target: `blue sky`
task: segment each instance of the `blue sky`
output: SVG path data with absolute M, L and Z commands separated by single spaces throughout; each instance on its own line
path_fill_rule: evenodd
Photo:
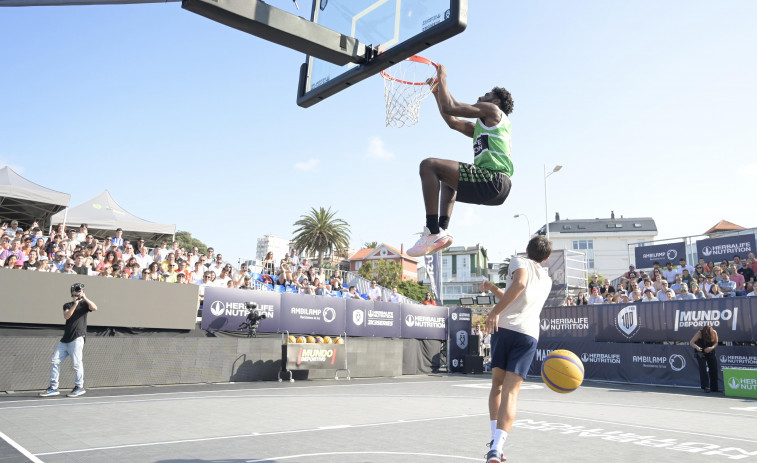
M 254 257 L 256 238 L 268 233 L 291 238 L 294 222 L 313 207 L 331 207 L 351 225 L 353 248 L 371 240 L 410 247 L 425 221 L 417 164 L 428 156 L 472 162 L 471 140 L 446 128 L 431 99 L 422 103 L 420 123 L 407 129 L 385 128 L 382 78 L 373 77 L 306 110 L 295 104 L 299 68 L 305 56 L 226 27 L 181 9 L 179 3 L 137 5 L 0 8 L 0 165 L 8 164 L 31 181 L 70 194 L 74 206 L 107 189 L 124 208 L 146 220 L 175 224 L 233 259 Z M 566 167 L 549 178 L 550 214 L 572 219 L 618 216 L 655 218 L 661 238 L 699 234 L 723 218 L 746 227 L 756 226 L 753 202 L 757 165 L 754 129 L 757 122 L 757 62 L 755 58 L 757 1 L 610 0 L 567 2 L 557 0 L 495 1 L 471 0 L 467 31 L 422 53 L 447 67 L 449 88 L 457 100 L 471 102 L 497 84 L 513 92 L 513 188 L 509 199 L 499 208 L 456 204 L 450 227 L 457 245 L 483 244 L 497 262 L 526 246 L 527 223 L 513 214 L 527 214 L 533 231 L 545 222 L 543 168 L 560 164 Z M 270 0 L 272 5 L 294 12 L 290 0 Z M 309 17 L 309 6 L 300 0 L 301 14 Z

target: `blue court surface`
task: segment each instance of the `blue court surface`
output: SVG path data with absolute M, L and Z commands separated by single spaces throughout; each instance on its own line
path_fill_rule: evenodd
M 267 382 L 160 387 L 93 389 L 80 398 L 55 397 L 43 399 L 30 392 L 7 393 L 0 397 L 0 463 L 39 461 L 54 463 L 73 462 L 148 462 L 237 463 L 310 462 L 483 462 L 490 436 L 487 408 L 489 376 L 440 375 L 330 381 Z M 505 454 L 511 462 L 632 462 L 645 461 L 694 462 L 757 461 L 757 401 L 731 398 L 690 389 L 587 383 L 570 395 L 560 395 L 544 387 L 539 378 L 529 378 L 521 392 L 518 417 L 505 447 Z

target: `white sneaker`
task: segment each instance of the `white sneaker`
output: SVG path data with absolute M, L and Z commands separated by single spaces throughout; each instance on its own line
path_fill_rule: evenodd
M 442 230 L 437 234 L 432 235 L 427 227 L 424 227 L 421 237 L 415 244 L 413 247 L 409 248 L 406 252 L 409 256 L 418 257 L 426 255 L 448 247 L 453 242 L 446 230 Z

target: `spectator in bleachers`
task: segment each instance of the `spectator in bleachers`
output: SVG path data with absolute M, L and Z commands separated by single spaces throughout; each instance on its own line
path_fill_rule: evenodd
M 608 294 L 609 294 L 610 290 L 615 291 L 615 289 L 611 284 L 610 280 L 606 278 L 605 279 L 603 283 L 600 287 L 600 293 L 603 297 L 607 298 Z
M 698 283 L 693 283 L 691 287 L 691 294 L 693 294 L 696 300 L 697 299 L 705 299 L 705 294 L 702 292 Z
M 76 246 L 77 246 L 81 243 L 76 238 L 78 232 L 74 229 L 70 229 L 67 234 L 67 239 L 64 240 L 64 245 L 67 253 L 70 257 L 75 251 Z
M 596 287 L 591 290 L 591 294 L 588 300 L 589 305 L 590 304 L 601 304 L 605 302 L 603 297 L 601 296 L 599 292 L 599 288 Z
M 688 264 L 685 258 L 680 258 L 679 261 L 679 265 L 678 272 L 682 274 L 684 269 L 688 270 L 690 275 L 694 275 L 695 269 L 692 265 Z
M 207 269 L 203 266 L 201 262 L 197 261 L 194 265 L 194 270 L 190 273 L 189 278 L 189 283 L 198 284 L 203 280 L 203 276 Z
M 632 291 L 631 294 L 630 298 L 630 302 L 639 302 L 642 300 L 642 296 L 641 292 L 638 288 L 638 285 L 637 288 Z
M 431 292 L 427 292 L 424 301 L 422 301 L 422 305 L 428 305 L 435 306 L 437 305 L 435 301 Z
M 723 298 L 724 296 L 718 284 L 713 283 L 710 287 L 709 292 L 709 293 L 706 298 Z
M 219 276 L 221 271 L 225 266 L 222 254 L 219 253 L 216 257 L 215 259 L 209 267 L 209 270 L 215 272 L 216 276 Z
M 719 267 L 721 268 L 721 272 L 724 273 L 729 273 L 729 263 L 727 259 L 723 259 Z
M 314 294 L 314 291 L 310 284 L 309 280 L 307 279 L 303 279 L 302 282 L 299 287 L 299 293 L 302 294 Z
M 666 279 L 663 278 L 660 283 L 660 290 L 658 290 L 656 296 L 659 301 L 666 301 L 667 299 L 667 293 L 669 288 L 669 284 Z
M 23 229 L 19 226 L 19 221 L 14 219 L 10 221 L 10 226 L 5 230 L 5 234 L 9 235 L 12 238 L 14 238 L 19 230 L 23 233 Z
M 70 258 L 66 258 L 63 266 L 63 270 L 58 273 L 69 274 L 75 274 L 77 273 L 73 270 L 74 264 L 75 266 L 74 260 Z
M 22 247 L 21 240 L 17 239 L 13 239 L 10 244 L 9 248 L 0 252 L 0 260 L 7 261 L 8 257 L 12 255 L 16 257 L 16 260 L 13 261 L 13 265 L 21 267 L 25 259 L 25 256 L 21 248 Z M 4 266 L 8 268 L 7 262 Z
M 161 268 L 164 272 L 165 271 L 167 270 L 169 265 L 173 264 L 176 265 L 176 257 L 174 253 L 172 252 L 168 252 L 166 256 L 166 260 L 161 263 Z
M 369 300 L 377 301 L 381 301 L 381 288 L 377 286 L 377 281 L 372 279 L 371 284 L 371 285 L 368 291 L 368 296 Z M 427 293 L 427 298 L 428 300 L 428 295 L 431 293 Z
M 3 260 L 2 261 L 2 265 L 4 268 L 13 269 L 22 269 L 22 266 L 20 266 L 16 265 L 18 261 L 18 257 L 14 254 L 9 254 L 7 258 Z
M 291 266 L 293 263 L 292 258 L 291 260 L 290 255 L 289 253 L 285 253 L 284 258 L 281 259 L 280 263 L 280 267 L 283 267 L 285 263 L 287 266 Z
M 565 300 L 563 304 L 563 306 L 575 306 L 575 300 L 573 296 L 572 295 L 568 295 Z
M 728 272 L 723 272 L 720 280 L 717 284 L 720 288 L 721 292 L 723 293 L 724 297 L 734 297 L 736 294 L 735 290 L 736 288 L 736 283 L 729 278 Z
M 226 267 L 225 267 L 220 270 L 220 272 L 217 276 L 215 282 L 216 286 L 223 287 L 227 287 L 229 281 L 232 281 L 228 271 Z
M 185 274 L 183 275 L 188 279 L 184 281 L 186 282 L 189 279 L 190 271 L 187 267 L 187 262 L 182 259 L 177 262 L 177 273 Z
M 684 268 L 683 270 L 682 268 L 681 278 L 681 282 L 686 284 L 689 286 L 691 285 L 692 281 L 694 281 L 693 275 L 689 273 L 688 269 Z
M 309 263 L 307 258 L 303 258 L 301 262 L 300 267 L 302 267 L 305 272 L 307 272 L 310 270 L 311 266 L 311 264 Z
M 755 290 L 757 290 L 757 285 L 755 285 L 750 293 L 747 294 L 748 297 L 753 297 L 757 294 L 755 294 Z
M 108 251 L 105 255 L 103 262 L 103 268 L 113 267 L 111 266 L 117 265 L 118 258 L 117 254 L 113 251 Z
M 675 293 L 677 295 L 679 295 L 681 291 L 681 285 L 683 284 L 682 279 L 682 275 L 678 273 L 675 277 L 674 282 L 670 287 Z
M 243 263 L 240 265 L 240 269 L 237 273 L 232 273 L 232 278 L 234 282 L 234 287 L 238 287 L 242 285 L 244 280 L 244 277 L 248 275 L 248 267 L 247 263 Z
M 355 286 L 350 286 L 348 290 L 348 293 L 352 299 L 362 299 L 362 297 L 357 293 L 356 288 Z
M 296 249 L 295 248 L 291 248 L 289 254 L 291 262 L 291 266 L 293 269 L 299 266 L 300 265 L 300 261 L 299 256 Z
M 248 274 L 243 277 L 242 282 L 239 287 L 239 289 L 251 290 L 255 288 L 252 287 L 252 279 L 251 275 Z
M 23 264 L 23 270 L 36 270 L 39 260 L 38 256 L 38 252 L 36 248 L 32 248 L 29 253 L 26 260 Z
M 176 280 L 175 282 L 179 284 L 187 284 L 187 278 L 186 274 L 181 272 L 177 272 L 176 276 Z
M 124 244 L 123 234 L 123 230 L 121 228 L 117 228 L 116 232 L 116 236 L 111 240 L 110 244 L 122 249 Z
M 10 248 L 11 238 L 12 237 L 4 233 L 0 239 L 0 252 L 1 252 Z
M 314 280 L 312 287 L 315 295 L 324 295 L 326 294 L 326 290 L 325 286 L 317 276 Z
M 668 281 L 669 285 L 672 285 L 675 281 L 675 276 L 679 274 L 678 273 L 677 269 L 674 269 L 672 262 L 668 261 L 666 264 L 666 268 L 662 271 L 663 277 Z
M 738 269 L 738 273 L 743 277 L 745 286 L 744 289 L 747 292 L 751 290 L 755 279 L 755 275 L 749 262 L 746 259 L 742 261 L 741 269 Z
M 389 296 L 388 301 L 394 303 L 399 303 L 400 301 L 400 295 L 396 287 L 392 287 L 392 292 Z
M 84 261 L 84 256 L 81 252 L 74 254 L 74 265 L 72 269 L 76 274 L 83 275 L 90 275 L 90 269 L 86 265 Z
M 177 267 L 177 263 L 169 263 L 163 271 L 162 276 L 163 281 L 170 283 L 176 283 Z
M 746 296 L 746 282 L 742 274 L 738 270 L 735 264 L 730 264 L 729 269 L 729 277 L 731 281 L 735 283 L 735 296 Z
M 668 301 L 672 301 L 676 300 L 677 295 L 675 293 L 672 289 L 668 289 L 666 295 L 666 300 Z
M 705 296 L 709 298 L 710 291 L 710 287 L 715 284 L 714 279 L 712 275 L 708 275 L 706 278 L 704 285 L 703 284 L 702 289 L 705 294 Z
M 594 288 L 595 288 L 599 289 L 601 286 L 600 282 L 598 280 L 598 274 L 592 274 L 591 279 L 588 284 L 588 288 L 590 293 L 592 292 Z
M 652 288 L 648 288 L 644 290 L 644 293 L 643 302 L 651 302 L 658 301 L 658 297 L 655 297 L 655 293 L 653 289 Z
M 130 258 L 135 256 L 134 248 L 131 244 L 127 242 L 123 247 L 123 251 L 121 257 L 124 261 L 128 262 Z
M 578 293 L 576 300 L 576 305 L 588 305 L 588 299 L 586 295 L 583 291 L 582 291 Z
M 692 300 L 696 299 L 696 296 L 688 291 L 688 286 L 686 283 L 682 283 L 680 289 L 680 293 L 677 295 L 676 300 Z

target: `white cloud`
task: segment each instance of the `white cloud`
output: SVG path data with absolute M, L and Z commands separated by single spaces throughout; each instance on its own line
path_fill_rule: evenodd
M 320 160 L 316 159 L 309 159 L 308 161 L 295 163 L 294 167 L 299 170 L 307 172 L 312 172 L 316 170 L 320 163 Z
M 385 147 L 383 140 L 376 136 L 374 136 L 369 138 L 369 145 L 367 155 L 367 157 L 376 159 L 387 160 L 394 159 L 395 155 Z
M 743 172 L 741 172 L 747 176 L 753 176 L 757 175 L 757 164 L 753 163 L 745 166 L 744 165 Z

